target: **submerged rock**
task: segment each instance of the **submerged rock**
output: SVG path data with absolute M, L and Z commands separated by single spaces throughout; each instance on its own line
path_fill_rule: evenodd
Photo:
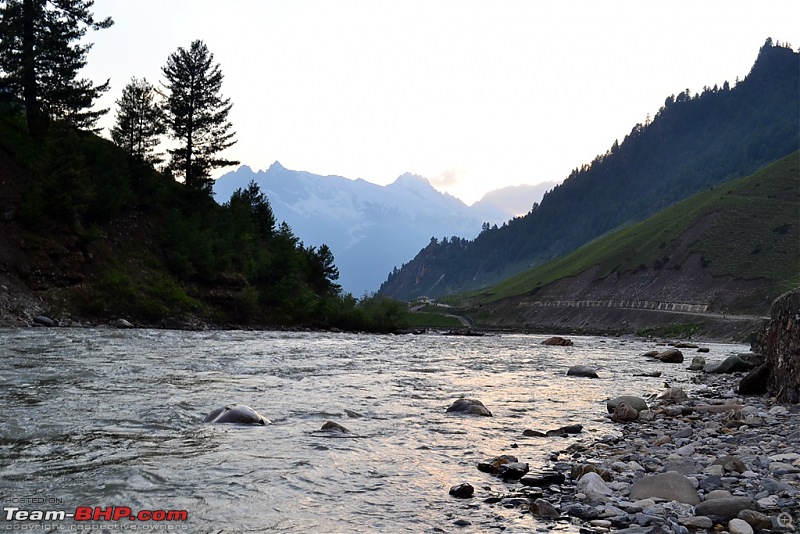
M 449 494 L 457 498 L 465 499 L 473 496 L 474 492 L 474 488 L 471 484 L 467 483 L 463 483 L 458 485 L 452 486 L 449 490 Z
M 351 431 L 342 425 L 338 423 L 331 421 L 327 421 L 321 426 L 320 432 L 326 432 L 332 434 L 351 434 Z
M 257 425 L 264 425 L 272 423 L 251 407 L 244 405 L 234 404 L 219 408 L 213 411 L 204 419 L 203 423 L 231 423 Z
M 479 471 L 497 475 L 498 474 L 502 466 L 508 464 L 518 463 L 517 457 L 510 455 L 502 455 L 485 461 L 478 463 L 477 467 Z
M 474 399 L 461 398 L 452 403 L 450 407 L 447 408 L 446 413 L 455 413 L 469 415 L 492 416 L 491 412 L 487 409 L 481 401 Z
M 567 376 L 572 376 L 590 378 L 599 378 L 596 371 L 591 367 L 584 365 L 576 365 L 569 368 L 567 372 Z
M 573 346 L 573 342 L 569 339 L 558 336 L 554 336 L 542 341 L 541 345 L 552 346 Z

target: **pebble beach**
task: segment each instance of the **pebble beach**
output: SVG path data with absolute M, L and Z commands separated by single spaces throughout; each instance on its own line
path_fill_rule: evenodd
M 525 459 L 509 455 L 489 459 L 477 468 L 504 479 L 511 491 L 497 498 L 486 499 L 485 506 L 517 507 L 523 515 L 532 514 L 534 518 L 530 531 L 653 533 L 728 532 L 732 534 L 750 534 L 756 532 L 796 532 L 800 523 L 800 405 L 780 405 L 767 396 L 739 395 L 738 384 L 746 373 L 716 374 L 698 371 L 688 384 L 667 385 L 647 399 L 626 398 L 609 400 L 608 417 L 615 421 L 621 433 L 589 441 L 564 439 L 564 448 L 548 453 L 545 469 L 527 472 Z M 466 497 L 470 489 L 454 486 L 450 494 Z M 570 434 L 580 429 L 574 424 L 564 427 Z M 469 529 L 469 520 L 462 520 L 460 525 Z M 501 530 L 514 531 L 516 527 L 497 527 Z

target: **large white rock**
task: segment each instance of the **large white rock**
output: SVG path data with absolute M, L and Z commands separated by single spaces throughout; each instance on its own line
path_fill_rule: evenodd
M 728 526 L 728 530 L 730 534 L 754 534 L 753 528 L 745 521 L 741 519 L 736 518 L 729 520 Z

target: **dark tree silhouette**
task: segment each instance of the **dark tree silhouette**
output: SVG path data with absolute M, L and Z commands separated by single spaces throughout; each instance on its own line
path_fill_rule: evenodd
M 96 87 L 90 80 L 78 78 L 78 73 L 86 64 L 91 44 L 80 42 L 88 29 L 97 30 L 110 27 L 114 22 L 109 18 L 96 22 L 90 10 L 94 0 L 2 0 L 0 7 L 0 90 L 24 106 L 29 132 L 35 139 L 43 139 L 50 121 L 54 119 L 65 120 L 78 128 L 93 129 L 99 117 L 109 110 L 91 110 L 96 98 L 109 88 L 109 81 Z
M 124 88 L 121 97 L 116 101 L 118 108 L 115 126 L 110 131 L 113 141 L 134 157 L 142 161 L 154 164 L 161 162 L 160 154 L 154 152 L 159 142 L 159 136 L 166 132 L 165 116 L 163 111 L 154 100 L 155 91 L 152 85 L 145 79 L 132 78 L 128 85 Z
M 232 106 L 229 98 L 223 98 L 220 93 L 223 77 L 219 64 L 214 64 L 213 55 L 201 40 L 195 40 L 188 50 L 181 47 L 169 57 L 162 71 L 167 81 L 168 96 L 165 107 L 169 127 L 173 136 L 179 143 L 179 147 L 168 151 L 171 156 L 169 167 L 175 175 L 183 178 L 186 185 L 197 190 L 210 193 L 212 182 L 210 171 L 215 168 L 238 164 L 239 162 L 221 158 L 217 155 L 235 143 L 232 125 L 227 118 Z

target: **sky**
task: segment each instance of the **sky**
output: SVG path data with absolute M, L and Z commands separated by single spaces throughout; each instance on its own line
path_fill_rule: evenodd
M 796 0 L 620 0 L 525 0 L 95 0 L 94 18 L 113 17 L 115 25 L 87 36 L 94 44 L 82 75 L 98 84 L 111 79 L 111 89 L 97 103 L 111 110 L 98 125 L 107 129 L 115 123 L 116 101 L 131 77 L 144 78 L 157 86 L 165 82 L 161 70 L 170 54 L 198 39 L 205 42 L 225 76 L 221 93 L 234 103 L 230 116 L 238 142 L 223 154 L 259 171 L 278 161 L 286 168 L 387 184 L 406 172 L 423 175 L 438 189 L 471 204 L 487 192 L 505 186 L 563 180 L 573 169 L 589 162 L 657 112 L 669 95 L 745 78 L 767 36 L 800 48 L 800 3 Z M 236 168 L 216 169 L 215 178 Z

